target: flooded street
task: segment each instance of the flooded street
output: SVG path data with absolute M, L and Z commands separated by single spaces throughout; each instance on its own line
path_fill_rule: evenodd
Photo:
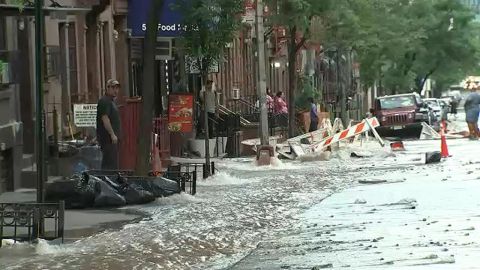
M 385 184 L 359 185 L 334 195 L 300 215 L 300 219 L 296 226 L 282 236 L 262 242 L 257 249 L 233 267 L 233 269 L 421 269 L 478 269 L 477 257 L 480 251 L 479 234 L 480 214 L 478 210 L 480 206 L 480 199 L 477 192 L 480 188 L 480 167 L 476 154 L 480 149 L 480 143 L 463 140 L 449 142 L 452 157 L 441 164 L 417 166 L 406 170 L 385 171 L 384 176 L 370 178 L 388 180 Z M 405 157 L 414 152 L 432 149 L 438 142 L 417 142 L 405 143 L 407 150 Z
M 350 158 L 348 153 L 341 152 L 331 160 L 323 162 L 287 162 L 264 168 L 256 167 L 251 159 L 226 160 L 217 165 L 221 173 L 199 184 L 198 192 L 195 197 L 184 194 L 163 199 L 137 209 L 149 214 L 150 218 L 136 224 L 129 224 L 119 231 L 109 231 L 69 244 L 58 246 L 42 242 L 35 246 L 22 245 L 1 250 L 0 269 L 7 269 L 52 269 L 186 269 L 190 268 L 207 269 L 222 269 L 236 262 L 257 246 L 261 241 L 291 228 L 298 222 L 299 215 L 334 192 L 349 186 L 359 177 L 368 173 L 358 161 Z M 387 154 L 375 143 L 373 145 L 381 155 Z
M 350 157 L 351 148 L 334 153 L 330 161 L 294 162 L 280 162 L 274 166 L 262 168 L 254 166 L 252 159 L 223 160 L 217 166 L 220 172 L 206 181 L 199 182 L 198 195 L 192 196 L 183 194 L 159 200 L 151 204 L 134 208 L 147 213 L 149 217 L 138 223 L 126 225 L 119 231 L 108 231 L 71 243 L 60 245 L 42 242 L 35 246 L 19 245 L 0 250 L 0 269 L 280 269 L 310 269 L 314 266 L 368 268 L 377 266 L 381 268 L 435 263 L 431 269 L 437 269 L 438 263 L 469 262 L 466 254 L 480 248 L 475 239 L 475 229 L 480 220 L 477 211 L 480 201 L 471 190 L 479 190 L 478 167 L 474 155 L 465 155 L 462 151 L 474 144 L 479 151 L 480 143 L 458 140 L 449 142 L 453 157 L 441 164 L 422 165 L 423 152 L 439 148 L 439 141 L 413 142 L 406 143 L 407 152 L 395 155 L 371 141 L 367 148 L 375 156 L 361 159 Z M 367 181 L 387 180 L 390 184 L 360 185 L 359 180 Z M 433 196 L 439 196 L 448 208 L 439 208 Z

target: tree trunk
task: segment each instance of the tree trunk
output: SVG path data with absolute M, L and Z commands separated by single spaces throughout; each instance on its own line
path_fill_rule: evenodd
M 158 24 L 159 18 L 159 12 L 158 12 L 163 5 L 163 0 L 153 0 L 151 4 L 151 8 L 148 15 L 147 28 L 144 43 L 143 66 L 143 86 L 142 97 L 143 103 L 140 123 L 140 127 L 138 131 L 138 144 L 136 162 L 136 167 L 135 171 L 136 175 L 148 175 L 150 162 L 150 156 L 152 140 L 152 124 L 154 112 L 155 80 L 155 54 Z
M 295 103 L 297 83 L 296 68 L 296 59 L 297 49 L 296 40 L 296 36 L 297 26 L 292 26 L 288 29 L 290 29 L 290 37 L 288 49 L 288 65 L 289 87 L 288 112 L 288 134 L 289 138 L 295 137 L 296 133 L 296 116 Z

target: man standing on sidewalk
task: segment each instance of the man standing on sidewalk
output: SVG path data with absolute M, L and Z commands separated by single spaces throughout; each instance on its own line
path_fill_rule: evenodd
M 217 119 L 218 109 L 218 99 L 216 90 L 212 80 L 208 80 L 204 89 L 201 90 L 200 94 L 200 98 L 203 104 L 204 108 L 208 114 L 208 129 L 209 137 L 212 138 L 214 137 L 214 126 Z M 205 122 L 204 127 L 205 129 Z
M 116 106 L 115 99 L 118 94 L 120 88 L 120 84 L 117 80 L 111 79 L 107 81 L 105 95 L 98 101 L 97 108 L 97 139 L 100 145 L 103 157 L 101 166 L 102 170 L 118 170 L 119 165 L 118 148 L 118 138 L 120 135 L 120 117 L 117 105 Z

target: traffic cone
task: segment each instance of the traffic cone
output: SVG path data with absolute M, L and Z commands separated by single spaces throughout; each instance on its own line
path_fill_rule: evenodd
M 447 144 L 446 139 L 444 128 L 444 123 L 442 123 L 442 127 L 440 132 L 441 138 L 441 157 L 444 158 L 448 158 L 450 156 L 449 153 Z
M 154 134 L 153 151 L 152 170 L 152 172 L 154 176 L 158 176 L 161 172 L 161 163 L 158 146 L 157 144 L 158 140 L 158 135 L 156 134 Z

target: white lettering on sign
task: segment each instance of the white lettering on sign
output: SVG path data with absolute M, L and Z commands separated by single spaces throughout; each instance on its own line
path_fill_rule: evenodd
M 74 124 L 78 127 L 96 127 L 97 104 L 74 104 Z
M 171 25 L 158 24 L 158 31 L 169 32 L 185 31 L 189 30 L 188 29 L 186 26 L 179 24 L 169 24 Z M 144 33 L 147 29 L 147 25 L 146 24 L 142 24 L 141 27 L 142 31 L 144 31 Z M 194 31 L 198 31 L 198 27 L 194 26 L 193 29 Z
M 181 24 L 174 24 L 168 25 L 158 24 L 158 31 L 169 32 L 175 32 L 181 30 L 185 30 L 184 26 L 183 29 Z M 142 31 L 146 31 L 147 29 L 147 28 L 146 24 L 142 24 Z

